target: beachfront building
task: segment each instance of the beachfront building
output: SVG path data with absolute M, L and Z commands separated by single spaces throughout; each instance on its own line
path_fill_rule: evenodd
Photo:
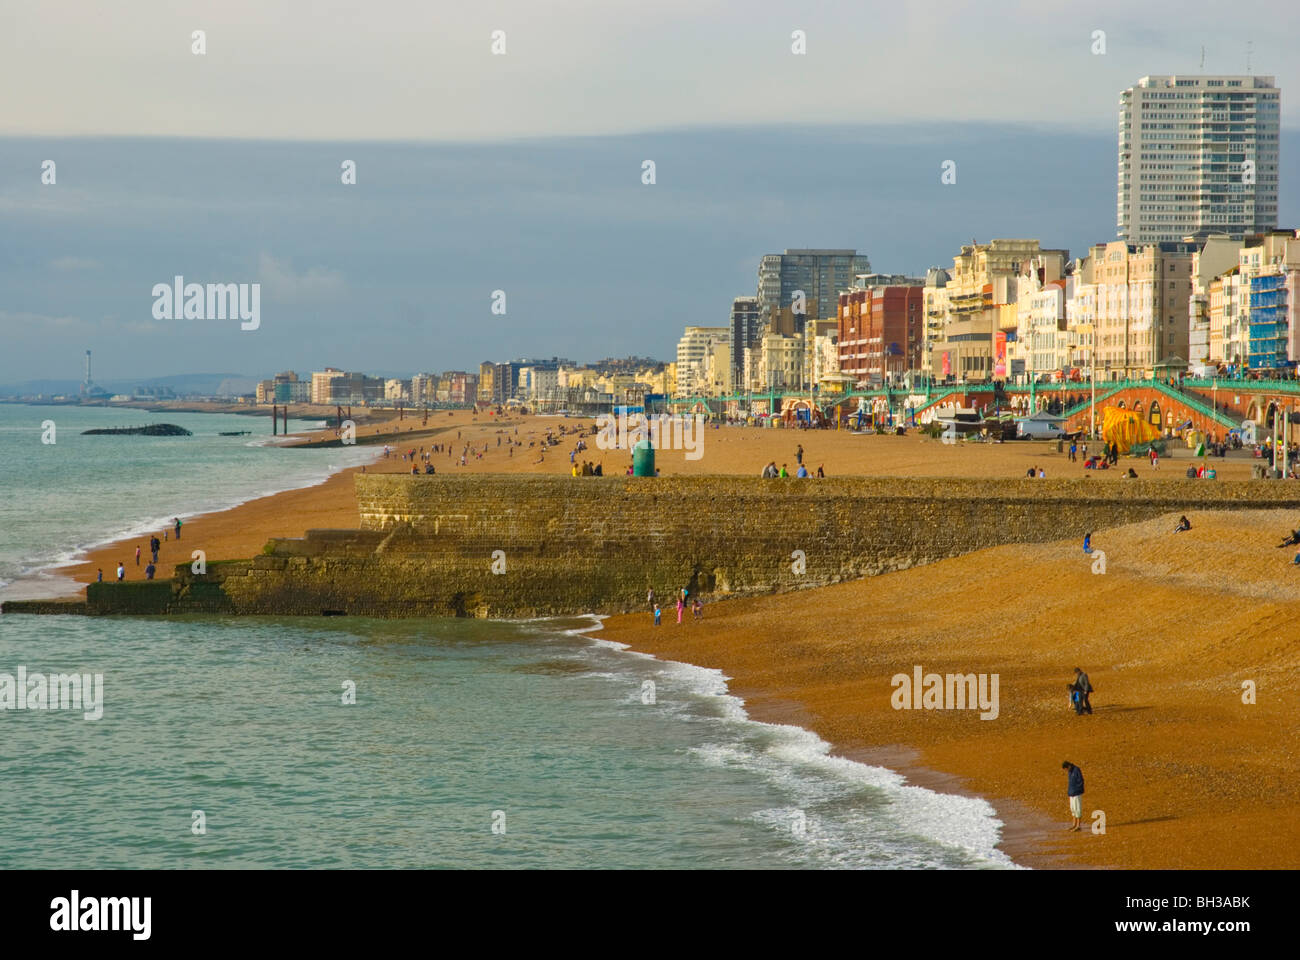
M 759 384 L 758 389 L 764 391 L 787 389 L 801 390 L 806 385 L 802 383 L 804 339 L 800 336 L 787 336 L 776 333 L 769 333 L 763 337 L 760 343 L 760 355 L 758 375 Z
M 331 398 L 332 389 L 330 385 L 332 380 L 345 374 L 343 370 L 327 366 L 324 371 L 313 372 L 311 376 L 311 404 L 327 405 L 333 402 Z
M 1223 234 L 1209 236 L 1193 255 L 1188 306 L 1189 348 L 1188 352 L 1189 372 L 1202 375 L 1211 371 L 1224 361 L 1222 353 L 1222 285 L 1220 285 L 1220 302 L 1218 336 L 1212 339 L 1211 332 L 1210 288 L 1214 281 L 1237 264 L 1242 243 Z
M 731 334 L 729 346 L 732 365 L 730 380 L 733 385 L 743 382 L 744 351 L 757 343 L 762 333 L 760 303 L 756 296 L 738 296 L 732 300 L 729 325 Z
M 1271 76 L 1216 75 L 1212 76 L 1171 75 L 1144 77 L 1120 95 L 1118 158 L 1118 237 L 1132 244 L 1175 242 L 1189 235 L 1220 233 L 1237 239 L 1275 229 L 1277 223 L 1280 93 Z
M 919 368 L 924 371 L 932 370 L 932 356 L 935 345 L 940 339 L 947 310 L 947 286 L 949 275 L 947 270 L 939 267 L 932 267 L 927 269 L 922 296 L 922 307 L 924 326 L 921 347 L 921 359 Z
M 274 380 L 268 379 L 259 381 L 256 385 L 254 397 L 257 404 L 269 404 L 274 402 Z
M 1036 269 L 1022 281 L 1018 292 L 1016 341 L 1018 357 L 1024 364 L 1024 374 L 1035 380 L 1067 373 L 1072 364 L 1074 349 L 1067 322 L 1067 304 L 1074 294 L 1075 277 L 1071 275 L 1044 283 L 1038 282 Z
M 730 341 L 718 341 L 711 344 L 708 351 L 705 355 L 701 371 L 701 378 L 698 382 L 701 393 L 711 396 L 727 395 L 731 392 L 733 384 Z
M 1267 375 L 1288 372 L 1300 357 L 1297 352 L 1296 305 L 1297 284 L 1300 280 L 1300 241 L 1295 230 L 1281 230 L 1246 238 L 1238 252 L 1238 274 L 1240 286 L 1241 323 L 1244 328 L 1246 367 Z
M 1095 349 L 1096 309 L 1097 296 L 1096 285 L 1093 279 L 1093 260 L 1085 255 L 1075 260 L 1069 273 L 1073 278 L 1072 289 L 1066 299 L 1066 330 L 1069 347 L 1069 365 L 1078 371 L 1081 379 L 1091 379 Z
M 683 398 L 696 395 L 703 390 L 705 357 L 711 352 L 715 344 L 730 342 L 731 331 L 728 327 L 687 326 L 678 343 L 676 353 L 676 395 Z
M 385 380 L 384 389 L 384 399 L 387 401 L 404 401 L 409 400 L 410 381 L 396 378 L 390 378 Z
M 1091 246 L 1092 278 L 1096 288 L 1096 359 L 1099 379 L 1122 379 L 1180 372 L 1186 368 L 1189 349 L 1188 304 L 1191 291 L 1192 258 L 1197 244 L 1183 241 L 1137 244 L 1116 241 Z
M 379 377 L 372 377 L 360 372 L 340 372 L 338 376 L 332 377 L 328 380 L 329 392 L 327 403 L 337 405 L 364 405 L 384 400 L 385 380 Z
M 783 254 L 763 255 L 759 264 L 757 298 L 761 321 L 770 327 L 772 318 L 783 308 L 792 309 L 799 291 L 803 293 L 804 311 L 795 313 L 795 329 L 776 331 L 787 334 L 803 332 L 803 326 L 808 318 L 831 318 L 837 315 L 839 292 L 850 287 L 855 275 L 871 273 L 869 258 L 853 249 L 786 249 Z
M 555 397 L 559 388 L 559 378 L 558 369 L 540 365 L 526 365 L 519 368 L 518 396 L 522 399 L 536 401 Z
M 840 293 L 836 331 L 841 372 L 853 378 L 856 385 L 866 387 L 899 380 L 907 372 L 919 369 L 924 352 L 925 280 L 899 275 L 867 274 L 855 277 L 854 289 Z
M 410 397 L 413 404 L 418 405 L 432 405 L 436 400 L 436 393 L 438 381 L 438 376 L 430 373 L 421 373 L 415 375 L 411 378 Z
M 981 382 L 1005 379 L 1011 375 L 1006 352 L 1007 334 L 1018 327 L 1018 311 L 1000 309 L 1017 302 L 1019 281 L 1031 273 L 1043 284 L 1063 277 L 1068 254 L 1064 249 L 1040 248 L 1039 240 L 1031 239 L 994 239 L 989 244 L 964 244 L 944 287 L 946 301 L 937 339 L 931 351 L 929 373 L 940 381 Z
M 819 378 L 818 355 L 818 344 L 825 341 L 829 338 L 838 339 L 838 321 L 834 316 L 823 319 L 814 319 L 805 324 L 802 336 L 803 341 L 801 383 L 806 389 L 816 385 Z M 836 366 L 838 366 L 838 357 L 836 357 Z

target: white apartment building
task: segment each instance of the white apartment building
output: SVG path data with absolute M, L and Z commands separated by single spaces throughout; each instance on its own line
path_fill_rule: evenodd
M 327 405 L 331 403 L 331 380 L 344 375 L 344 371 L 328 366 L 324 371 L 311 373 L 311 404 Z
M 676 357 L 676 396 L 692 396 L 704 389 L 704 360 L 715 343 L 730 343 L 731 333 L 730 327 L 687 326 L 678 343 Z
M 761 343 L 761 355 L 759 377 L 761 390 L 768 390 L 786 388 L 800 388 L 803 369 L 804 339 L 800 336 L 787 336 L 773 333 L 763 336 Z
M 1223 233 L 1235 238 L 1271 230 L 1277 226 L 1280 94 L 1272 76 L 1146 76 L 1119 95 L 1117 235 L 1131 243 L 1171 242 L 1203 232 Z

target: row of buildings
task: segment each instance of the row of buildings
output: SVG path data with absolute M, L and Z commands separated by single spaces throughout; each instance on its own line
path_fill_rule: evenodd
M 546 359 L 522 359 L 503 363 L 483 362 L 477 372 L 418 373 L 409 378 L 386 378 L 329 367 L 301 379 L 295 371 L 287 371 L 257 383 L 255 399 L 258 404 L 293 404 L 424 407 L 438 405 L 462 406 L 483 403 L 501 405 L 513 400 L 545 408 L 632 402 L 641 403 L 646 395 L 669 395 L 674 391 L 673 366 L 645 358 L 606 359 L 589 365 L 554 357 Z
M 789 390 L 863 388 L 928 379 L 937 382 L 1088 378 L 1110 380 L 1217 371 L 1291 376 L 1300 357 L 1300 235 L 1294 228 L 1235 238 L 1225 235 L 1145 243 L 1118 241 L 1093 245 L 1085 255 L 1072 260 L 1066 250 L 1043 247 L 1036 239 L 1002 239 L 962 246 L 950 269 L 932 268 L 923 276 L 860 274 L 838 295 L 833 316 L 824 320 L 810 313 L 794 325 L 777 313 L 764 325 L 754 320 L 754 298 L 735 298 L 731 326 L 687 327 L 677 347 L 676 393 L 677 397 Z M 751 324 L 758 330 L 737 360 L 738 331 Z
M 760 258 L 756 295 L 734 298 L 726 326 L 688 326 L 677 346 L 676 396 L 874 386 L 922 377 L 951 382 L 1093 375 L 1105 380 L 1225 367 L 1264 372 L 1290 372 L 1300 357 L 1296 311 L 1300 243 L 1294 230 L 1277 231 L 1280 95 L 1272 76 L 1146 76 L 1119 97 L 1117 237 L 1076 258 L 1031 239 L 1001 239 L 962 246 L 950 268 L 931 267 L 922 277 L 872 274 L 868 258 L 851 249 L 793 249 Z

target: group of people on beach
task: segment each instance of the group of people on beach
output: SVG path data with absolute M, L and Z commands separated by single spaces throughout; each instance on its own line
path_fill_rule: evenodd
M 788 463 L 783 463 L 779 469 L 773 460 L 762 469 L 760 476 L 765 479 L 772 478 L 787 478 L 791 476 L 788 467 Z M 801 444 L 796 447 L 795 456 L 797 467 L 794 477 L 799 478 L 809 478 L 813 476 L 804 462 L 804 450 Z M 820 479 L 825 477 L 824 465 L 818 465 L 815 476 Z
M 689 591 L 688 587 L 681 587 L 676 594 L 676 601 L 677 623 L 682 623 L 684 613 L 689 603 L 694 621 L 699 621 L 703 620 L 703 602 L 697 595 L 692 601 L 689 597 Z M 657 601 L 654 589 L 650 587 L 647 597 L 647 601 L 655 626 L 661 626 L 661 608 Z
M 149 547 L 151 558 L 144 568 L 145 580 L 153 580 L 156 573 L 159 554 L 162 542 L 168 539 L 169 531 L 164 530 L 161 542 L 156 534 L 150 538 Z M 123 582 L 126 578 L 127 569 L 123 561 L 119 561 L 116 570 L 116 582 Z M 177 541 L 181 540 L 181 533 L 183 522 L 179 517 L 175 517 L 173 523 L 173 530 Z M 141 567 L 141 548 L 138 544 L 135 549 L 135 567 Z M 97 582 L 103 583 L 104 577 L 102 568 L 97 568 Z

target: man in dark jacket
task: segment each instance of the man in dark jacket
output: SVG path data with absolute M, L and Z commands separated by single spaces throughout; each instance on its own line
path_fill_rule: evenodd
M 1067 760 L 1063 762 L 1062 767 L 1067 773 L 1067 792 L 1072 818 L 1072 826 L 1067 830 L 1076 832 L 1081 829 L 1082 807 L 1082 798 L 1084 791 L 1084 779 L 1080 768 Z

